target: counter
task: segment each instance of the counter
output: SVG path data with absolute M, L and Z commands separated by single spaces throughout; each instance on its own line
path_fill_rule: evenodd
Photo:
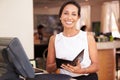
M 120 41 L 113 41 L 111 42 L 97 42 L 97 48 L 100 49 L 107 49 L 120 48 Z
M 99 66 L 98 76 L 99 80 L 115 80 L 115 76 L 116 66 L 116 48 L 120 48 L 120 41 L 113 41 L 111 42 L 98 42 L 97 45 L 98 52 Z

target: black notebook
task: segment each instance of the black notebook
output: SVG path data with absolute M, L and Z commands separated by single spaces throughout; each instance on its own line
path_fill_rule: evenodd
M 61 68 L 61 65 L 64 64 L 69 64 L 73 66 L 76 66 L 78 60 L 80 60 L 80 63 L 83 59 L 84 49 L 73 59 L 73 61 L 63 59 L 57 58 L 56 59 L 57 68 Z

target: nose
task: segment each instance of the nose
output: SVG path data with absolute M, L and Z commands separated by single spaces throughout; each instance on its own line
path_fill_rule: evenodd
M 68 19 L 72 19 L 72 16 L 70 15 L 68 15 Z

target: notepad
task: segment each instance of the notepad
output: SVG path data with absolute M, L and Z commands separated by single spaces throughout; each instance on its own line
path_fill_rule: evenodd
M 64 64 L 69 64 L 73 66 L 77 66 L 76 65 L 79 59 L 81 63 L 82 59 L 83 61 L 84 48 L 73 60 L 73 61 L 63 59 L 57 58 L 56 59 L 57 68 L 61 68 L 61 65 Z

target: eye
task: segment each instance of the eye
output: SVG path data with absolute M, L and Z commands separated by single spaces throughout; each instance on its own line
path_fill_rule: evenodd
M 65 12 L 63 13 L 66 15 L 69 13 Z
M 71 15 L 76 16 L 78 14 L 73 14 Z

